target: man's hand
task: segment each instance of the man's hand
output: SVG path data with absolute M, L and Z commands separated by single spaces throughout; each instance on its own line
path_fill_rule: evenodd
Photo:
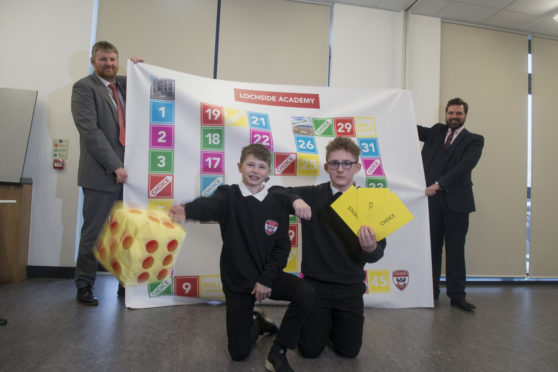
M 184 206 L 184 204 L 180 204 L 173 207 L 169 210 L 168 215 L 170 218 L 176 222 L 181 223 L 185 222 L 186 218 L 186 212 Z
M 432 196 L 436 194 L 441 188 L 439 184 L 438 183 L 434 183 L 426 188 L 425 193 L 428 196 Z
M 128 175 L 124 168 L 123 167 L 117 168 L 119 169 L 114 170 L 115 177 L 115 181 L 117 184 L 122 183 L 122 184 L 127 182 L 128 176 Z
M 263 285 L 258 282 L 257 281 L 254 287 L 254 288 L 251 292 L 251 294 L 255 296 L 256 301 L 261 302 L 265 299 L 270 297 L 271 295 L 271 288 L 267 287 Z
M 369 253 L 373 252 L 377 246 L 376 236 L 374 232 L 371 227 L 366 225 L 362 225 L 358 232 L 358 236 L 361 249 Z
M 144 59 L 141 57 L 133 57 L 129 59 L 135 64 L 144 62 Z
M 294 201 L 292 205 L 296 216 L 303 219 L 310 220 L 312 216 L 312 213 L 311 208 L 303 199 L 299 198 Z

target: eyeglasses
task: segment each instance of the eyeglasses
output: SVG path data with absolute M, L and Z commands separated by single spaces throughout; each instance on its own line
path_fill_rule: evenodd
M 347 170 L 351 168 L 351 166 L 358 163 L 359 162 L 354 162 L 347 160 L 340 162 L 336 160 L 334 160 L 327 163 L 328 167 L 333 169 L 334 170 L 338 170 L 340 165 L 342 165 L 343 169 Z

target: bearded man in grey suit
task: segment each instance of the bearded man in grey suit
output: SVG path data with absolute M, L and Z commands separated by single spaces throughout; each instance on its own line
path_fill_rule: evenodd
M 94 306 L 99 304 L 94 291 L 94 286 L 98 264 L 93 252 L 93 247 L 105 220 L 115 201 L 122 199 L 123 184 L 127 181 L 128 175 L 124 167 L 125 133 L 125 120 L 126 80 L 125 76 L 117 76 L 119 63 L 118 58 L 118 51 L 114 45 L 105 41 L 99 41 L 93 46 L 90 61 L 95 72 L 83 78 L 74 84 L 72 93 L 71 106 L 72 113 L 80 138 L 80 157 L 78 175 L 78 184 L 83 189 L 83 221 L 76 268 L 77 299 L 81 304 Z M 132 58 L 133 63 L 142 62 L 142 58 Z M 119 295 L 123 293 L 123 288 L 119 288 Z

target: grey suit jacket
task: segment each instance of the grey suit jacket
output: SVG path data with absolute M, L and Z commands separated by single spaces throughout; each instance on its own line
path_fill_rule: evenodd
M 124 158 L 124 148 L 118 140 L 119 130 L 117 112 L 109 92 L 102 82 L 96 75 L 92 74 L 76 82 L 73 87 L 71 103 L 71 111 L 80 136 L 80 157 L 78 173 L 78 185 L 83 187 L 102 191 L 113 192 L 118 191 L 122 185 L 115 183 L 114 170 L 123 166 Z M 126 97 L 126 78 L 122 76 L 116 76 L 116 83 L 124 98 Z

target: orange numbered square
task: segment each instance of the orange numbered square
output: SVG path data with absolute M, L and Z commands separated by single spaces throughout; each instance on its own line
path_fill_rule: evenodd
M 146 210 L 130 208 L 124 208 L 117 206 L 112 211 L 103 228 L 94 248 L 94 252 L 99 262 L 121 282 L 125 287 L 162 281 L 169 278 L 174 264 L 182 243 L 186 234 L 181 226 L 171 221 L 165 211 L 155 210 Z

